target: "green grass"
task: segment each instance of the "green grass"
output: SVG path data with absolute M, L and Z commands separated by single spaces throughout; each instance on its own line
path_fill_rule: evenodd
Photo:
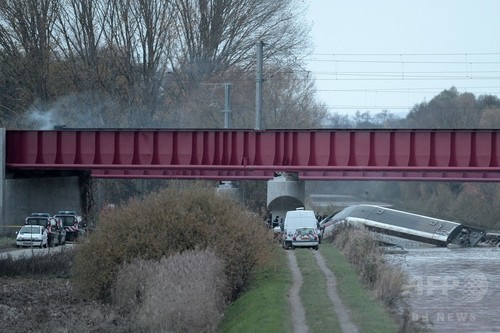
M 306 322 L 311 332 L 342 332 L 332 304 L 328 296 L 326 288 L 326 280 L 324 275 L 317 263 L 312 250 L 306 249 L 296 249 L 294 252 L 303 278 L 303 282 L 300 294 L 301 300 L 306 313 Z
M 270 254 L 275 264 L 272 268 L 260 269 L 255 275 L 245 293 L 227 308 L 219 328 L 218 332 L 223 333 L 234 332 L 238 333 L 259 332 L 287 333 L 292 331 L 288 295 L 292 282 L 291 272 L 288 266 L 286 251 L 277 247 L 274 252 Z M 337 290 L 345 305 L 350 308 L 354 321 L 359 328 L 360 332 L 379 333 L 398 332 L 396 324 L 385 307 L 371 297 L 369 290 L 365 289 L 352 265 L 345 260 L 338 249 L 329 244 L 322 244 L 319 249 L 329 268 L 335 275 L 337 279 Z M 306 320 L 311 332 L 341 332 L 338 321 L 328 297 L 326 290 L 325 278 L 316 262 L 312 251 L 301 249 L 296 249 L 295 253 L 303 278 L 303 283 L 300 294 L 306 313 Z
M 372 298 L 369 291 L 364 288 L 356 272 L 350 263 L 346 261 L 338 249 L 329 244 L 321 244 L 320 251 L 328 265 L 336 277 L 337 281 L 337 290 L 345 305 L 350 308 L 354 320 L 361 332 L 382 333 L 397 332 L 398 330 L 396 323 L 391 317 L 387 309 L 381 304 Z
M 291 286 L 292 280 L 291 272 L 288 267 L 285 254 L 283 249 L 276 247 L 271 255 L 273 256 L 274 266 L 259 270 L 252 279 L 246 292 L 226 309 L 223 319 L 219 327 L 218 332 L 224 333 L 235 332 L 239 333 L 246 332 L 261 332 L 286 333 L 291 332 L 291 321 L 289 317 L 290 309 L 287 296 Z

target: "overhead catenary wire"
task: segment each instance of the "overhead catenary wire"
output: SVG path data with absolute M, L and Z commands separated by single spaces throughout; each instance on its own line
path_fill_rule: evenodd
M 454 87 L 461 93 L 471 93 L 477 96 L 484 95 L 500 96 L 500 52 L 464 52 L 456 53 L 313 53 L 304 58 L 316 83 L 316 91 L 324 96 L 330 96 L 325 103 L 326 107 L 333 110 L 368 110 L 411 110 L 413 106 L 431 99 L 445 90 Z

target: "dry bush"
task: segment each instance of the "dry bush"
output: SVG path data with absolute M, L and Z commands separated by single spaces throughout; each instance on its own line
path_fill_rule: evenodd
M 382 252 L 377 241 L 365 230 L 356 228 L 345 228 L 336 235 L 334 243 L 342 252 L 348 261 L 353 264 L 360 275 L 363 282 L 368 284 L 371 289 L 376 284 L 379 277 L 379 268 L 385 264 Z
M 224 265 L 212 250 L 203 251 L 188 251 L 166 258 L 162 258 L 159 262 L 137 259 L 128 264 L 123 265 L 118 273 L 115 285 L 113 289 L 113 303 L 124 309 L 132 315 L 133 331 L 146 332 L 215 332 L 218 323 L 222 315 L 224 306 Z
M 410 311 L 405 295 L 408 279 L 407 273 L 399 266 L 386 260 L 377 240 L 373 238 L 371 234 L 364 229 L 346 227 L 340 229 L 333 240 L 333 244 L 340 249 L 345 258 L 352 264 L 360 275 L 361 279 L 372 291 L 376 298 L 388 306 L 394 317 L 400 325 L 398 332 L 404 333 L 419 332 L 429 332 L 428 328 L 425 322 L 412 320 L 409 315 Z
M 109 300 L 110 292 L 120 265 L 138 258 L 146 260 L 156 260 L 189 250 L 212 248 L 224 262 L 227 285 L 225 296 L 227 300 L 233 300 L 237 296 L 246 282 L 252 270 L 257 263 L 266 259 L 272 246 L 272 236 L 261 222 L 259 217 L 253 215 L 238 203 L 226 197 L 214 194 L 213 189 L 198 188 L 186 189 L 174 189 L 170 188 L 141 200 L 133 200 L 124 206 L 107 212 L 100 217 L 97 230 L 87 237 L 81 245 L 76 257 L 74 273 L 75 284 L 83 296 L 96 299 Z
M 65 248 L 55 252 L 49 252 L 49 254 L 41 253 L 37 253 L 37 250 L 33 249 L 33 255 L 20 258 L 15 260 L 10 256 L 4 259 L 0 260 L 0 276 L 13 277 L 19 276 L 42 275 L 46 275 L 58 277 L 69 277 L 70 275 L 75 255 L 74 249 Z
M 398 306 L 402 298 L 402 294 L 406 286 L 407 286 L 408 278 L 405 272 L 389 264 L 385 263 L 378 268 L 379 271 L 377 280 L 374 286 L 374 293 L 377 298 L 381 300 L 390 307 Z
M 403 298 L 403 291 L 407 281 L 407 274 L 399 267 L 391 264 L 387 262 L 377 240 L 372 237 L 369 232 L 363 229 L 353 228 L 345 228 L 335 237 L 334 244 L 338 247 L 349 262 L 354 265 L 362 280 L 368 287 L 374 291 L 375 296 L 389 306 L 393 306 Z

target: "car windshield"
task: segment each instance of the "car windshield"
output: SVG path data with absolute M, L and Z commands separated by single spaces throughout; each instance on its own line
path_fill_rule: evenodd
M 26 220 L 26 224 L 35 225 L 45 226 L 49 223 L 48 222 L 47 218 L 33 218 L 31 217 Z
M 39 226 L 35 226 L 29 225 L 21 228 L 20 233 L 21 234 L 39 234 L 41 233 L 41 229 Z
M 62 220 L 63 226 L 73 226 L 76 220 L 77 219 L 73 216 L 64 216 L 56 215 L 56 217 L 60 218 Z

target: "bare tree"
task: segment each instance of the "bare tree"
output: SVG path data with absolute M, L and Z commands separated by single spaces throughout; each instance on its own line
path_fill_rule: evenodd
M 22 55 L 25 59 L 24 65 L 29 68 L 30 78 L 29 82 L 33 94 L 33 98 L 43 101 L 49 100 L 49 89 L 48 85 L 49 67 L 51 56 L 51 46 L 52 32 L 59 9 L 59 5 L 58 1 L 52 0 L 5 0 L 0 3 L 0 22 L 2 35 L 8 33 L 9 35 L 4 44 L 10 47 L 11 51 L 14 46 L 19 48 L 21 57 Z
M 486 108 L 483 112 L 479 123 L 479 127 L 482 128 L 500 128 L 500 108 Z
M 2 89 L 1 106 L 3 122 L 14 128 L 27 119 L 26 114 L 27 109 L 35 103 L 40 112 L 44 112 L 47 102 L 51 97 L 52 93 L 49 81 L 51 75 L 50 70 L 50 64 L 52 57 L 52 33 L 54 22 L 59 10 L 59 4 L 57 0 L 2 0 L 0 4 L 0 62 L 1 60 L 0 71 L 3 77 L 0 83 Z
M 308 72 L 293 67 L 279 68 L 276 72 L 276 67 L 269 72 L 274 72 L 266 81 L 264 92 L 265 96 L 264 105 L 264 109 L 267 111 L 264 116 L 265 122 L 267 128 L 317 128 L 321 127 L 327 118 L 327 110 L 325 106 L 316 102 L 314 84 Z
M 102 100 L 106 101 L 108 115 L 99 114 L 95 116 L 104 116 L 100 123 L 105 123 L 112 119 L 114 126 L 126 125 L 131 126 L 149 126 L 162 115 L 160 111 L 164 104 L 164 95 L 167 70 L 166 64 L 172 50 L 171 46 L 173 38 L 173 10 L 168 1 L 156 0 L 151 1 L 141 0 L 121 0 L 103 1 L 67 0 L 58 26 L 61 37 L 60 52 L 69 63 L 74 81 L 85 95 L 93 95 L 94 109 L 102 110 Z
M 175 70 L 174 74 L 179 78 L 178 82 L 182 84 L 180 91 L 185 93 L 192 85 L 196 86 L 215 74 L 227 71 L 234 66 L 249 69 L 253 67 L 255 56 L 255 44 L 260 40 L 273 47 L 266 55 L 278 55 L 283 59 L 297 53 L 303 54 L 307 45 L 308 26 L 299 22 L 300 12 L 298 8 L 299 1 L 292 0 L 206 0 L 202 1 L 192 0 L 172 0 L 178 14 L 176 25 L 179 37 L 179 51 L 172 61 L 172 66 Z
M 257 41 L 262 40 L 266 43 L 266 64 L 284 63 L 286 68 L 292 62 L 297 62 L 295 54 L 303 55 L 308 50 L 308 25 L 301 22 L 301 1 L 297 0 L 169 0 L 40 0 L 5 0 L 0 3 L 3 8 L 0 29 L 0 46 L 4 46 L 2 55 L 14 60 L 22 46 L 31 57 L 24 60 L 38 70 L 35 76 L 36 96 L 53 103 L 53 107 L 69 125 L 78 126 L 81 120 L 88 126 L 167 126 L 176 127 L 183 123 L 193 126 L 217 126 L 221 118 L 220 107 L 221 82 L 231 82 L 233 87 L 235 125 L 249 127 L 253 122 L 255 46 Z M 324 110 L 313 103 L 313 85 L 304 81 L 295 87 L 284 84 L 275 78 L 264 88 L 276 98 L 265 101 L 280 118 L 286 113 L 292 117 L 302 117 L 300 123 L 306 126 L 314 126 L 324 116 Z M 30 45 L 28 37 L 37 34 L 41 36 Z M 32 30 L 16 30 L 21 23 Z M 38 21 L 44 24 L 29 26 L 30 21 Z M 279 118 L 269 118 L 270 124 Z M 23 73 L 17 73 L 16 78 L 22 77 Z M 217 89 L 206 88 L 213 84 Z
M 103 46 L 103 34 L 105 27 L 102 22 L 109 16 L 110 6 L 101 1 L 73 0 L 65 0 L 64 5 L 61 9 L 61 14 L 59 17 L 57 27 L 59 37 L 58 42 L 60 56 L 59 57 L 60 61 L 67 61 L 68 66 L 70 66 L 71 76 L 77 89 L 86 90 L 92 90 L 97 88 L 97 84 L 103 84 L 99 71 L 102 70 L 99 52 L 99 48 Z
M 329 114 L 326 127 L 331 128 L 350 128 L 354 127 L 354 125 L 349 119 L 348 115 L 337 113 L 339 112 L 334 112 L 330 114 Z
M 108 59 L 113 59 L 115 63 L 109 64 L 117 75 L 116 79 L 121 83 L 112 93 L 120 98 L 121 102 L 126 104 L 126 119 L 135 123 L 139 126 L 151 126 L 158 117 L 158 108 L 162 105 L 166 79 L 168 70 L 166 64 L 170 54 L 174 49 L 172 45 L 175 31 L 173 29 L 173 8 L 168 1 L 158 0 L 137 0 L 133 1 L 125 0 L 113 0 L 110 15 L 106 19 L 106 29 L 104 30 L 105 42 L 107 46 Z

